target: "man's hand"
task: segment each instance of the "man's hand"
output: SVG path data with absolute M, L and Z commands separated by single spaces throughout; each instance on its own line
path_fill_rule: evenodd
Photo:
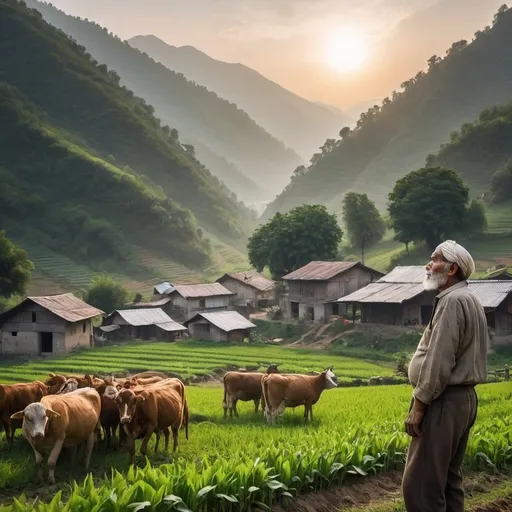
M 405 426 L 407 434 L 413 437 L 419 437 L 422 435 L 420 431 L 419 426 L 424 417 L 426 406 L 427 405 L 415 398 L 414 399 L 413 405 L 405 423 Z

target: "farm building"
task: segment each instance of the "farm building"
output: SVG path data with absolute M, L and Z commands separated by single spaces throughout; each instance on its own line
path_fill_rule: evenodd
M 216 312 L 209 312 L 197 313 L 185 323 L 189 330 L 192 337 L 200 340 L 223 341 L 243 341 L 256 326 L 236 311 L 218 311 Z
M 274 298 L 275 282 L 255 271 L 246 271 L 248 272 L 228 273 L 216 280 L 235 295 L 231 302 L 237 306 L 249 306 L 256 309 L 263 307 L 268 307 L 274 303 Z
M 230 307 L 230 301 L 234 294 L 219 283 L 213 283 L 211 284 L 179 285 L 173 286 L 172 290 L 166 293 L 166 296 L 170 298 L 172 302 L 172 317 L 181 323 L 189 319 L 198 312 L 205 311 L 215 311 L 228 310 Z
M 313 261 L 303 267 L 287 275 L 282 278 L 285 285 L 286 291 L 281 300 L 281 305 L 285 319 L 295 319 L 303 317 L 320 322 L 326 322 L 331 315 L 339 315 L 339 308 L 338 299 L 368 285 L 382 277 L 382 273 L 363 265 L 359 262 L 347 262 L 337 261 L 333 262 Z
M 173 287 L 172 283 L 167 282 L 163 282 L 154 286 L 153 291 L 153 299 L 155 300 L 164 296 L 170 291 Z
M 70 293 L 57 295 L 34 297 L 28 297 L 19 305 L 0 315 L 0 355 L 22 355 L 31 356 L 66 353 L 77 347 L 90 347 L 92 343 L 92 318 L 104 314 L 101 310 L 94 308 Z
M 485 309 L 488 325 L 494 335 L 499 336 L 507 336 L 512 335 L 512 280 L 505 280 L 501 281 L 495 280 L 473 280 L 468 282 L 470 288 L 477 296 Z
M 124 305 L 125 309 L 160 309 L 164 311 L 167 315 L 172 316 L 172 301 L 170 297 L 165 297 L 148 302 L 143 302 L 131 303 Z
M 436 294 L 435 290 L 428 292 L 424 290 L 423 283 L 425 272 L 425 266 L 397 266 L 392 271 L 375 282 L 352 293 L 338 299 L 338 303 L 352 306 L 353 315 L 358 308 L 361 313 L 361 323 L 377 323 L 389 325 L 401 325 L 406 326 L 425 325 L 429 322 L 433 308 L 433 302 Z
M 188 329 L 175 321 L 165 313 L 162 309 L 156 308 L 144 308 L 140 309 L 115 310 L 109 315 L 100 329 L 104 332 L 118 339 L 141 339 L 145 340 L 154 339 L 173 340 L 180 337 Z

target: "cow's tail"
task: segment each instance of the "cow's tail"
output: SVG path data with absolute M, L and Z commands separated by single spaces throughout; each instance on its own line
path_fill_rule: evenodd
M 222 405 L 224 409 L 227 409 L 228 407 L 228 396 L 226 380 L 226 374 L 223 378 L 224 393 Z
M 269 377 L 268 375 L 264 375 L 261 380 L 262 392 L 263 404 L 262 404 L 264 412 L 265 418 L 267 415 L 267 409 L 270 414 L 270 406 L 268 398 L 268 383 Z
M 185 434 L 187 441 L 189 438 L 189 413 L 188 404 L 186 399 L 186 395 L 185 386 L 182 382 L 181 390 L 182 406 L 182 423 L 185 427 Z

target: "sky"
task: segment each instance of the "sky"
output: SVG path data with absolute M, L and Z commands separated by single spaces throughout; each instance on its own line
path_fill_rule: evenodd
M 475 32 L 492 23 L 493 15 L 505 0 L 50 0 L 53 5 L 70 14 L 96 21 L 124 39 L 139 35 L 152 34 L 175 46 L 191 45 L 219 60 L 242 63 L 256 70 L 268 78 L 306 98 L 346 109 L 371 100 L 379 100 L 400 89 L 400 84 L 425 68 L 428 58 L 435 54 L 443 56 L 452 43 L 461 39 L 471 40 Z

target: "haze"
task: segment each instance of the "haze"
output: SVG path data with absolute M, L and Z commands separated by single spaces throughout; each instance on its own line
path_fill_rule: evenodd
M 152 34 L 175 46 L 191 45 L 219 60 L 243 63 L 296 93 L 309 99 L 347 108 L 366 101 L 387 96 L 403 82 L 425 67 L 427 59 L 434 54 L 442 55 L 453 42 L 462 39 L 471 39 L 475 31 L 491 23 L 493 14 L 504 0 L 240 0 L 96 0 L 53 0 L 53 4 L 69 13 L 94 20 L 125 39 L 141 34 Z

